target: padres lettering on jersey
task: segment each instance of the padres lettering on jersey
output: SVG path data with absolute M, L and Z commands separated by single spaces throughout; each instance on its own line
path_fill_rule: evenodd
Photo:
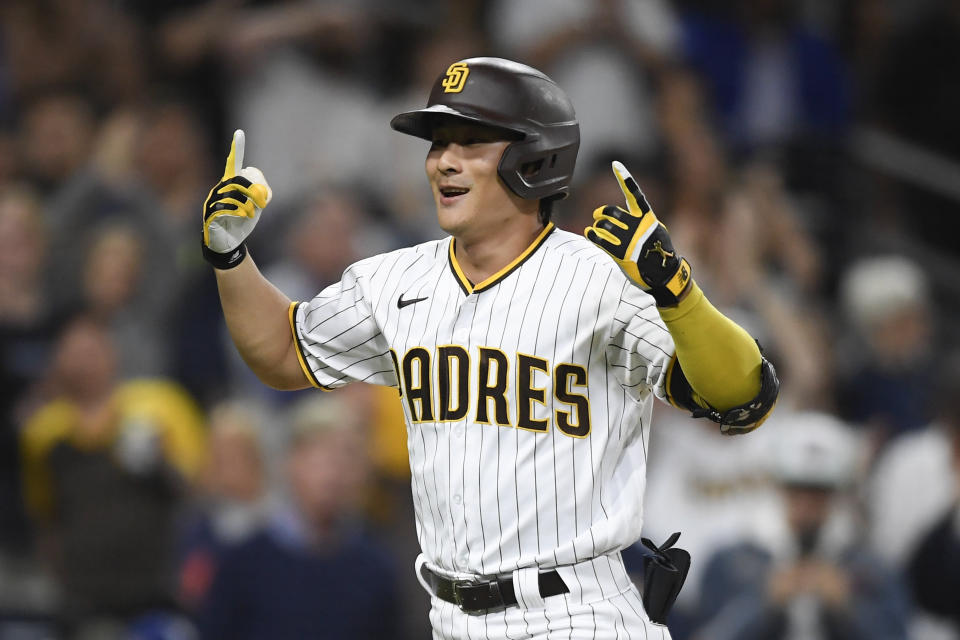
M 466 280 L 456 262 L 452 238 L 431 242 L 362 260 L 348 268 L 340 281 L 306 303 L 292 305 L 290 317 L 303 367 L 315 385 L 329 390 L 355 380 L 400 388 L 406 419 L 418 537 L 427 559 L 440 568 L 481 575 L 501 574 L 521 567 L 572 564 L 624 547 L 639 537 L 648 439 L 653 396 L 661 397 L 675 347 L 650 297 L 628 283 L 617 267 L 588 240 L 549 226 L 519 258 L 487 281 L 475 285 Z
M 458 345 L 442 345 L 434 351 L 418 346 L 410 348 L 401 360 L 402 379 L 411 423 L 462 421 L 474 407 L 473 421 L 480 424 L 493 424 L 506 427 L 514 426 L 535 431 L 547 432 L 551 423 L 557 425 L 563 433 L 577 437 L 585 437 L 590 431 L 589 403 L 586 396 L 575 391 L 577 387 L 587 387 L 587 370 L 581 365 L 561 363 L 552 368 L 548 360 L 518 353 L 512 358 L 495 347 L 478 346 L 472 359 L 465 347 Z M 532 420 L 530 402 L 546 405 L 546 399 L 552 392 L 561 406 L 554 409 L 552 420 Z M 516 390 L 515 396 L 509 391 L 511 387 Z

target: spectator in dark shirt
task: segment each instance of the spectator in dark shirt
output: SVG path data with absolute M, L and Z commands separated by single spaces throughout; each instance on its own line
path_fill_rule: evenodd
M 919 431 L 934 418 L 935 371 L 937 359 L 936 302 L 928 274 L 917 262 L 903 255 L 888 254 L 862 258 L 851 264 L 841 278 L 840 297 L 851 331 L 841 359 L 840 410 L 848 421 L 867 427 L 873 434 L 875 447 L 886 446 L 888 440 L 906 433 Z
M 337 397 L 309 397 L 293 407 L 292 437 L 285 460 L 291 498 L 286 506 L 273 513 L 263 531 L 224 556 L 198 621 L 202 638 L 211 640 L 284 639 L 378 639 L 398 637 L 396 572 L 384 550 L 365 534 L 357 514 L 358 498 L 368 473 L 365 461 L 365 433 L 352 417 L 363 413 Z
M 38 549 L 58 584 L 61 595 L 59 615 L 65 638 L 84 637 L 110 639 L 121 636 L 126 626 L 140 624 L 143 617 L 154 614 L 167 623 L 183 622 L 174 601 L 172 549 L 175 515 L 180 506 L 186 484 L 195 476 L 205 445 L 202 414 L 185 390 L 166 379 L 117 380 L 116 373 L 117 354 L 106 327 L 85 316 L 70 321 L 56 345 L 46 387 L 49 399 L 28 418 L 20 435 L 25 502 L 38 530 Z M 102 625 L 118 629 L 108 633 Z
M 702 589 L 701 612 L 704 623 L 694 638 L 707 640 L 791 640 L 798 637 L 807 640 L 906 640 L 908 610 L 906 592 L 897 576 L 859 542 L 852 511 L 845 502 L 843 489 L 849 489 L 862 456 L 862 443 L 848 426 L 826 413 L 781 414 L 766 428 L 774 443 L 771 458 L 775 477 L 783 495 L 784 509 L 781 519 L 753 533 L 753 537 L 719 551 L 707 562 Z
M 235 400 L 217 405 L 210 411 L 207 456 L 200 471 L 193 501 L 183 518 L 178 543 L 178 593 L 181 604 L 193 612 L 205 598 L 221 559 L 229 550 L 247 540 L 261 529 L 267 509 L 267 454 L 261 433 L 266 421 L 258 407 Z

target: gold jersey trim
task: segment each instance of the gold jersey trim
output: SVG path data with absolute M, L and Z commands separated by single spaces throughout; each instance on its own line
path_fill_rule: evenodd
M 301 367 L 308 381 L 315 387 L 325 391 L 330 391 L 331 389 L 321 384 L 307 364 L 305 358 L 295 326 L 296 311 L 303 302 L 291 302 L 288 311 L 288 317 L 291 329 L 297 357 Z
M 545 241 L 548 236 L 555 228 L 554 222 L 549 222 L 535 240 L 516 258 L 493 275 L 476 285 L 470 282 L 461 269 L 455 255 L 455 239 L 451 238 L 448 254 L 450 267 L 458 283 L 465 294 L 478 293 L 490 288 L 504 279 L 525 262 Z

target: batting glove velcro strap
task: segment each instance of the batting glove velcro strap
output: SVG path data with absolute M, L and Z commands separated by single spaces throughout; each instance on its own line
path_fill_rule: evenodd
M 202 243 L 202 251 L 204 259 L 214 267 L 221 270 L 226 270 L 231 269 L 239 265 L 247 255 L 248 251 L 245 243 L 242 243 L 232 251 L 227 253 L 221 253 L 215 252 L 208 247 L 205 243 Z
M 757 428 L 768 418 L 774 407 L 778 398 L 780 383 L 773 366 L 766 358 L 762 358 L 761 373 L 761 387 L 756 397 L 744 404 L 734 407 L 722 412 L 712 407 L 694 410 L 692 414 L 694 418 L 706 417 L 721 425 L 721 433 L 728 435 L 735 435 L 747 433 Z
M 232 256 L 257 224 L 262 210 L 272 198 L 272 193 L 261 171 L 254 167 L 242 167 L 245 143 L 243 130 L 236 130 L 222 179 L 208 194 L 203 207 L 203 246 L 210 252 Z
M 625 198 L 628 209 L 610 205 L 598 207 L 593 214 L 594 224 L 584 230 L 584 235 L 611 256 L 630 281 L 654 297 L 658 306 L 664 307 L 675 306 L 689 289 L 692 282 L 690 264 L 675 252 L 666 227 L 656 217 L 635 180 L 621 163 L 614 161 L 612 167 Z

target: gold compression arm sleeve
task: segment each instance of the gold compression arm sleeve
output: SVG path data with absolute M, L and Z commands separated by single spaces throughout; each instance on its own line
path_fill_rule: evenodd
M 707 299 L 694 281 L 688 294 L 676 307 L 660 308 L 659 312 L 674 340 L 677 358 L 694 394 L 694 401 L 705 408 L 707 404 L 721 411 L 749 402 L 760 392 L 762 359 L 758 346 L 745 330 L 718 311 Z

